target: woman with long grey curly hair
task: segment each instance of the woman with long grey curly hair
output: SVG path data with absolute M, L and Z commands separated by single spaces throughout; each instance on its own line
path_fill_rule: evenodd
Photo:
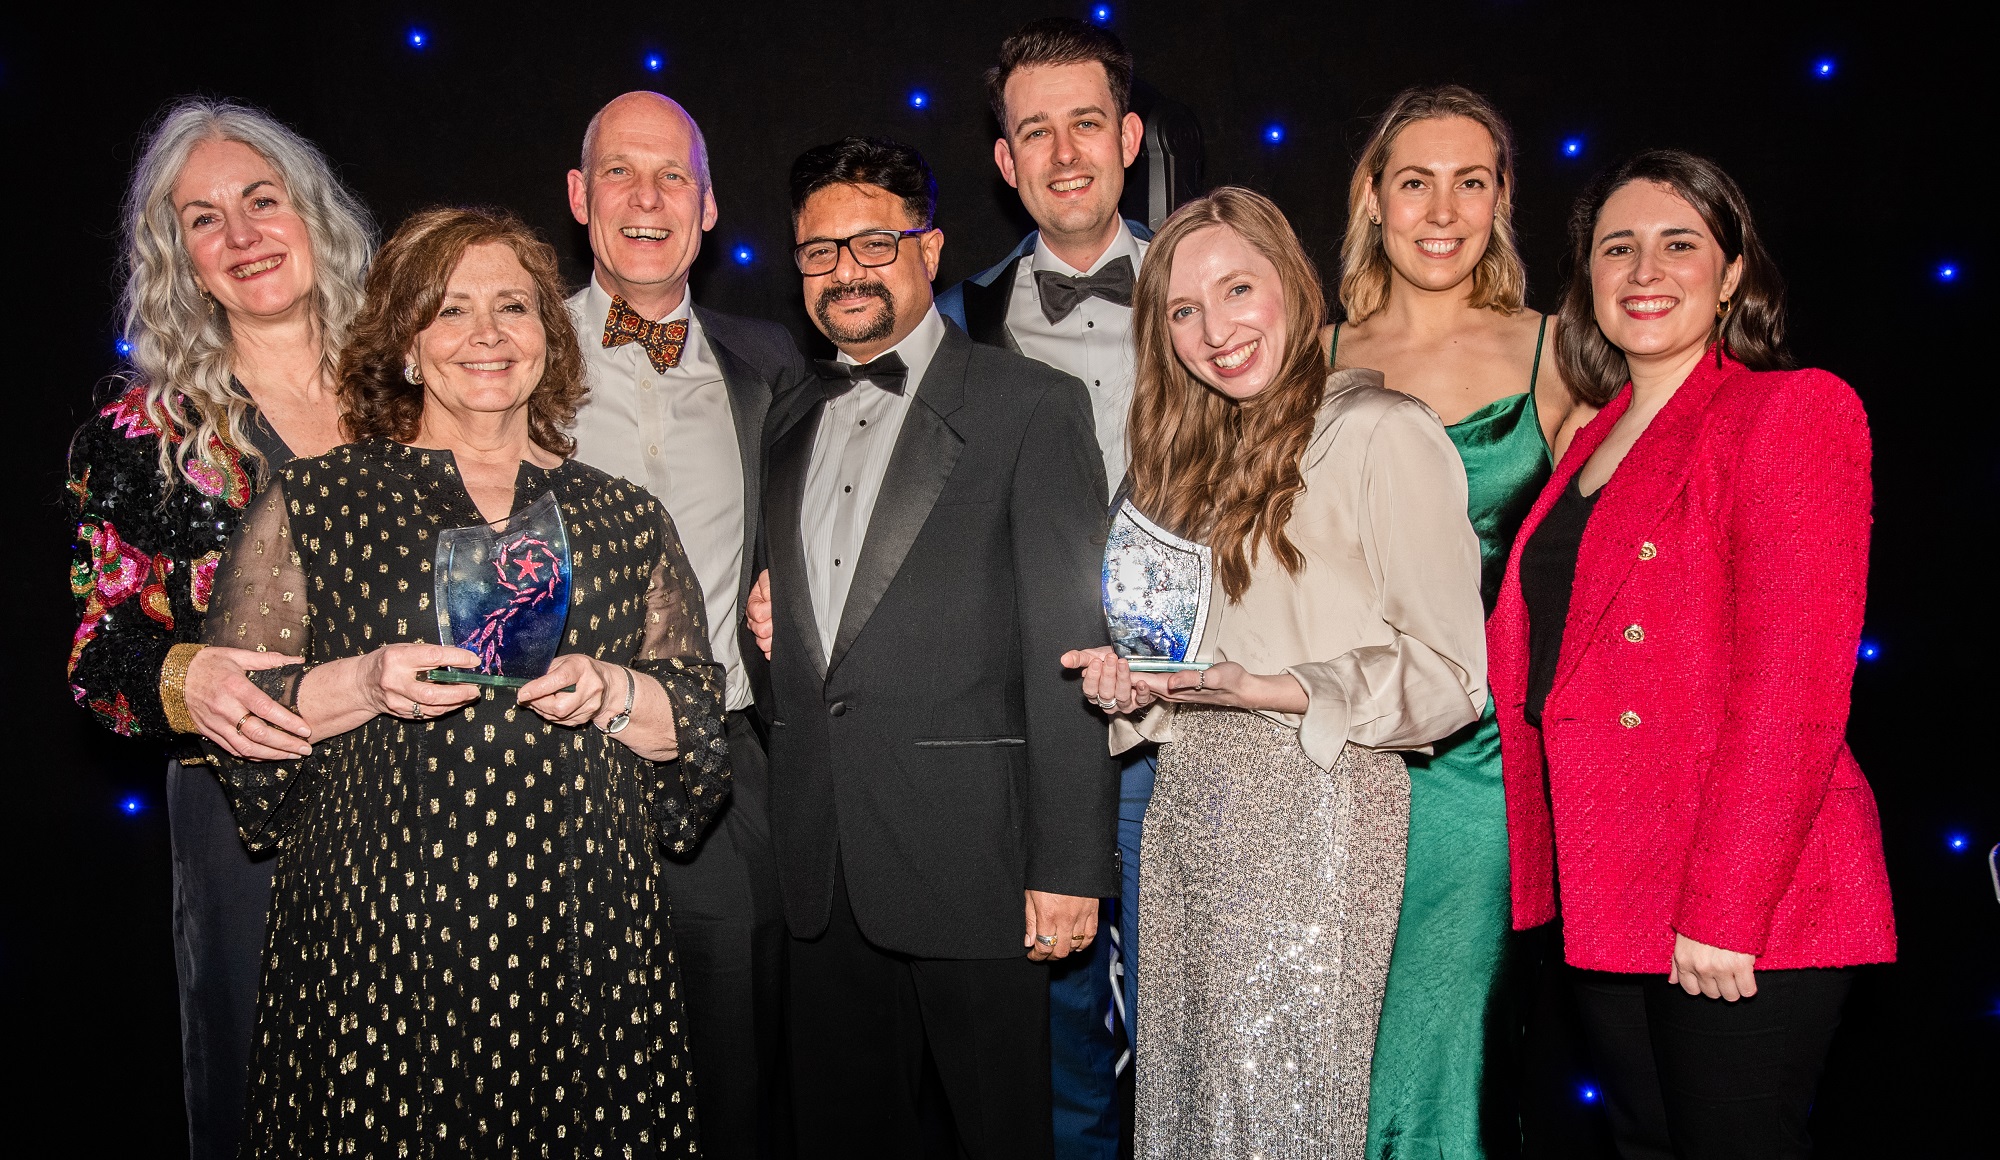
M 258 690 L 244 674 L 292 660 L 274 653 L 199 645 L 217 563 L 253 494 L 276 466 L 298 454 L 317 455 L 340 442 L 335 367 L 361 294 L 374 236 L 370 216 L 313 145 L 260 109 L 194 97 L 169 105 L 152 128 L 135 164 L 123 211 L 123 323 L 131 364 L 114 378 L 115 390 L 71 443 L 69 491 L 77 528 L 70 582 L 80 616 L 68 665 L 74 699 L 120 735 L 157 737 L 171 748 L 167 789 L 174 862 L 176 955 L 180 978 L 186 1096 L 193 1155 L 234 1156 L 239 1139 L 271 867 L 246 855 L 219 783 L 198 761 L 200 736 L 241 757 L 269 760 L 308 753 L 306 723 Z

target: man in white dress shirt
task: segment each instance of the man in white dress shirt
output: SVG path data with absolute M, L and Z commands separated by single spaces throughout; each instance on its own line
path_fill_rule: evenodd
M 1109 492 L 1115 494 L 1126 473 L 1126 428 L 1134 375 L 1131 292 L 1151 231 L 1119 215 L 1125 170 L 1138 156 L 1145 131 L 1140 118 L 1129 110 L 1133 58 L 1110 32 L 1073 18 L 1032 21 L 1003 43 L 998 63 L 986 73 L 990 101 L 1003 134 L 994 144 L 994 162 L 1038 226 L 1005 260 L 941 294 L 938 309 L 961 324 L 975 340 L 1007 347 L 1079 378 L 1090 391 Z M 1121 777 L 1119 837 L 1123 876 L 1114 929 L 1119 940 L 1100 940 L 1093 954 L 1062 965 L 1051 973 L 1051 1040 L 1057 1155 L 1065 1160 L 1114 1160 L 1120 1137 L 1117 1080 L 1134 1021 L 1139 833 L 1153 783 L 1154 761 L 1149 751 L 1129 762 Z M 1109 1018 L 1116 1004 L 1128 1032 L 1114 1035 Z
M 821 366 L 821 385 L 775 405 L 768 426 L 764 554 L 770 565 L 772 832 L 792 945 L 790 1007 L 794 1103 L 802 1156 L 921 1153 L 931 1092 L 942 1092 L 961 1155 L 1021 1160 L 1052 1155 L 1047 962 L 1087 953 L 1097 934 L 1098 899 L 1116 888 L 1116 765 L 1108 758 L 1103 724 L 1056 665 L 1068 637 L 1106 639 L 1097 588 L 1105 533 L 1104 479 L 1087 390 L 1073 377 L 1009 351 L 975 343 L 933 308 L 930 282 L 943 246 L 930 170 L 913 148 L 854 136 L 804 153 L 792 169 L 796 251 L 809 311 L 841 356 Z
M 755 689 L 767 680 L 761 653 L 743 642 L 741 608 L 755 551 L 762 471 L 761 428 L 772 401 L 815 376 L 782 326 L 698 308 L 688 288 L 689 271 L 718 213 L 701 129 L 677 103 L 659 94 L 634 91 L 606 104 L 586 129 L 580 168 L 568 174 L 569 203 L 577 220 L 588 227 L 594 261 L 593 279 L 567 302 L 582 345 L 590 392 L 574 431 L 581 461 L 643 485 L 666 505 L 703 590 L 713 655 L 726 669 L 732 800 L 691 861 L 670 864 L 666 881 L 685 998 L 703 1155 L 724 1158 L 783 1155 L 788 1131 L 781 1083 L 783 986 L 786 941 L 770 844 L 766 760 L 754 714 Z

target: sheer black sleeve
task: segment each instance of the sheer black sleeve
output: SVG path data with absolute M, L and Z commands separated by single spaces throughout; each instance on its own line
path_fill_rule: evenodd
M 285 707 L 296 709 L 299 684 L 312 662 L 305 574 L 292 539 L 284 479 L 279 477 L 254 500 L 217 568 L 211 609 L 202 637 L 202 643 L 301 656 L 306 662 L 247 673 L 252 682 Z M 272 762 L 245 760 L 205 741 L 204 750 L 224 782 L 246 846 L 255 852 L 277 843 L 297 815 L 313 770 L 332 750 L 345 746 L 352 733 L 316 742 L 312 757 Z
M 655 774 L 647 783 L 647 806 L 667 849 L 676 853 L 690 852 L 729 796 L 730 775 L 725 727 L 725 673 L 711 657 L 701 592 L 667 512 L 657 503 L 659 550 L 646 593 L 646 628 L 630 667 L 656 677 L 674 705 L 679 751 L 675 760 L 654 764 Z

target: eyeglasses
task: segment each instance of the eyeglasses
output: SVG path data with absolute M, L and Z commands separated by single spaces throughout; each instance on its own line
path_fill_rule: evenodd
M 837 239 L 829 238 L 811 239 L 796 246 L 793 252 L 795 263 L 804 276 L 822 276 L 830 273 L 838 266 L 840 249 L 846 248 L 857 264 L 868 269 L 891 265 L 898 258 L 901 240 L 929 233 L 933 227 L 926 226 L 909 230 L 872 230 Z

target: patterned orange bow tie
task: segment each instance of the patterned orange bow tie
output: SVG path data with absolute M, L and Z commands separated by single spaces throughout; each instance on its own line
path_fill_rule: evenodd
M 613 296 L 601 346 L 608 349 L 635 342 L 641 345 L 656 372 L 663 374 L 678 365 L 687 338 L 688 322 L 685 318 L 661 322 L 649 321 L 638 314 L 619 296 Z

